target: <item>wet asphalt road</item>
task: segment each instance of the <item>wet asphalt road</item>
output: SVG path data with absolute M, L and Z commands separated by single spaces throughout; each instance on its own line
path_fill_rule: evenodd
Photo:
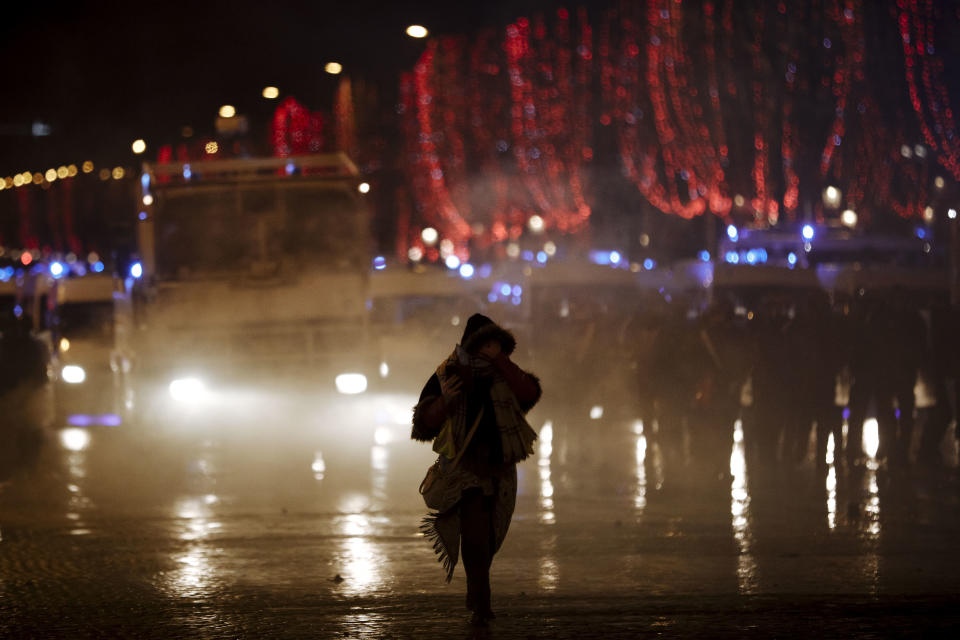
M 487 631 L 467 627 L 462 567 L 450 586 L 416 527 L 424 511 L 415 488 L 432 458 L 428 447 L 407 441 L 410 396 L 369 398 L 377 407 L 362 420 L 337 424 L 304 418 L 240 427 L 223 422 L 145 430 L 128 427 L 50 431 L 35 460 L 8 470 L 0 493 L 0 637 L 302 638 L 461 637 L 523 638 L 644 637 L 955 637 L 960 627 L 960 514 L 955 460 L 943 468 L 890 470 L 872 460 L 853 470 L 807 465 L 754 470 L 746 467 L 736 425 L 730 429 L 730 474 L 722 479 L 706 477 L 694 459 L 668 461 L 651 430 L 626 419 L 560 419 L 545 403 L 530 416 L 541 437 L 536 455 L 521 466 L 517 515 L 491 575 L 498 618 Z

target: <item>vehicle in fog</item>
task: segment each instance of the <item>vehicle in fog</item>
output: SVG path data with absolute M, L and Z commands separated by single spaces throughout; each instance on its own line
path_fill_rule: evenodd
M 74 426 L 120 426 L 128 415 L 128 406 L 132 393 L 130 377 L 131 368 L 127 337 L 129 332 L 129 315 L 123 312 L 123 283 L 112 275 L 102 272 L 55 279 L 51 291 L 53 299 L 48 306 L 53 319 L 52 345 L 57 355 L 57 374 L 54 391 L 58 424 Z
M 375 364 L 368 354 L 366 293 L 370 264 L 370 230 L 356 166 L 343 153 L 287 158 L 234 159 L 184 163 L 144 164 L 141 182 L 138 245 L 140 261 L 132 266 L 130 275 L 138 281 L 132 295 L 133 339 L 139 416 L 152 416 L 171 399 L 193 405 L 214 393 L 257 379 L 259 388 L 279 381 L 305 380 L 318 392 L 361 393 Z

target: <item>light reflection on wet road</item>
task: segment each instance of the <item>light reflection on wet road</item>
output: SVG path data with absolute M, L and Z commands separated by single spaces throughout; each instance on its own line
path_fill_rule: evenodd
M 36 465 L 21 471 L 0 488 L 0 634 L 63 636 L 106 628 L 120 635 L 233 637 L 261 635 L 379 637 L 393 633 L 401 637 L 462 624 L 463 570 L 448 587 L 428 545 L 416 533 L 423 510 L 416 488 L 432 457 L 429 447 L 409 442 L 406 420 L 414 399 L 401 396 L 370 425 L 265 425 L 263 434 L 223 429 L 145 433 L 132 429 L 64 430 L 51 440 Z M 752 622 L 763 628 L 769 598 L 812 603 L 803 615 L 816 617 L 826 597 L 868 608 L 880 598 L 952 598 L 960 591 L 960 562 L 953 550 L 959 521 L 956 469 L 889 471 L 877 463 L 866 426 L 866 465 L 850 471 L 835 464 L 831 445 L 824 465 L 755 470 L 747 466 L 740 423 L 731 426 L 729 478 L 705 478 L 692 458 L 667 466 L 653 425 L 597 419 L 573 429 L 556 425 L 547 405 L 530 416 L 540 435 L 537 453 L 521 466 L 517 515 L 493 569 L 494 605 L 507 615 L 497 622 L 496 637 L 584 637 L 582 631 L 604 629 L 609 638 L 654 626 L 683 635 L 695 620 L 722 619 L 725 611 L 761 609 Z

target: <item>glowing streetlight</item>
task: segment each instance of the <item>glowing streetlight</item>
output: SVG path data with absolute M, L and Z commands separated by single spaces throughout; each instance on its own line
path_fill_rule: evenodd
M 325 65 L 324 69 L 328 74 L 335 75 L 342 73 L 343 67 L 341 63 L 335 62 L 329 62 Z
M 279 89 L 274 86 L 266 86 L 262 91 L 262 97 L 266 99 L 276 99 L 279 95 Z
M 407 27 L 406 30 L 406 34 L 411 37 L 419 39 L 427 36 L 429 32 L 426 28 L 421 25 L 414 24 Z
M 357 188 L 360 193 L 365 194 L 369 192 L 371 187 L 370 188 L 370 184 L 366 182 L 363 182 L 359 184 Z
M 924 208 L 923 216 L 924 220 L 928 223 L 933 222 L 934 218 L 934 210 L 932 206 L 928 206 Z
M 205 152 L 210 155 L 216 154 L 219 150 L 218 142 L 212 141 L 205 144 Z
M 851 209 L 847 209 L 841 213 L 841 223 L 847 227 L 852 228 L 856 226 L 858 219 L 856 212 Z
M 934 182 L 935 188 L 940 189 L 944 188 L 945 184 L 945 179 L 941 176 L 936 176 Z
M 46 171 L 44 177 L 48 182 L 54 182 L 57 178 L 57 173 L 55 169 L 51 168 Z
M 528 227 L 532 233 L 541 233 L 544 229 L 545 225 L 544 221 L 542 217 L 538 215 L 532 215 L 528 220 Z
M 438 234 L 437 230 L 431 227 L 428 227 L 423 229 L 421 233 L 421 237 L 423 241 L 427 246 L 431 246 L 436 243 L 438 238 Z
M 948 211 L 948 218 L 952 220 L 957 218 L 957 210 L 954 208 L 950 208 Z
M 233 118 L 236 114 L 236 110 L 234 106 L 227 104 L 220 107 L 219 112 L 219 116 L 223 118 Z
M 823 193 L 823 203 L 829 207 L 834 208 L 840 204 L 842 193 L 836 186 L 827 186 Z
M 137 139 L 132 143 L 131 148 L 134 154 L 139 154 L 143 153 L 146 149 L 146 142 L 142 139 Z

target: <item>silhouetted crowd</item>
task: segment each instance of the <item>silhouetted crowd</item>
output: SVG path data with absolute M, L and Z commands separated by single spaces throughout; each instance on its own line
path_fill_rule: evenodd
M 615 419 L 639 415 L 649 436 L 656 438 L 668 464 L 675 469 L 692 459 L 698 468 L 723 479 L 728 473 L 734 425 L 739 419 L 748 463 L 754 471 L 790 469 L 814 460 L 819 467 L 827 465 L 828 449 L 834 463 L 853 467 L 864 464 L 863 425 L 870 417 L 877 420 L 879 447 L 875 454 L 878 463 L 893 467 L 943 464 L 942 445 L 957 411 L 960 370 L 960 314 L 947 304 L 924 299 L 919 293 L 897 290 L 830 296 L 821 290 L 736 292 L 714 291 L 713 302 L 698 314 L 682 303 L 640 303 L 630 313 L 613 306 L 561 323 L 557 338 L 541 337 L 542 362 L 552 370 L 544 388 L 554 383 L 564 412 L 585 418 L 592 405 L 600 406 Z

